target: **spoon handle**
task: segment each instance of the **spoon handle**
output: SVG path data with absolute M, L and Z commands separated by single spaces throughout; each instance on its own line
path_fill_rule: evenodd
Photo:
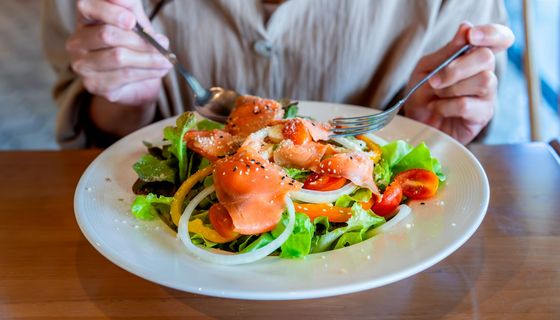
M 159 44 L 152 36 L 147 33 L 141 25 L 137 22 L 133 30 L 142 38 L 153 46 L 166 58 L 173 64 L 176 69 L 184 78 L 189 86 L 192 90 L 195 96 L 196 102 L 199 104 L 203 104 L 211 97 L 211 93 L 202 86 L 196 79 L 178 60 L 176 55 L 172 52 L 166 49 Z

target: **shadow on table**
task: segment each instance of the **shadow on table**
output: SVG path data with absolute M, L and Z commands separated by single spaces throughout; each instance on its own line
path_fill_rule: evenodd
M 100 311 L 109 318 L 130 317 L 156 317 L 160 319 L 172 317 L 225 319 L 270 318 L 299 319 L 360 318 L 387 318 L 396 319 L 417 318 L 438 319 L 450 313 L 458 313 L 470 315 L 475 318 L 479 311 L 479 302 L 487 300 L 517 274 L 515 264 L 522 265 L 524 260 L 511 261 L 513 267 L 506 270 L 495 270 L 484 264 L 487 259 L 483 236 L 474 236 L 467 244 L 442 262 L 417 275 L 383 287 L 353 294 L 327 298 L 291 301 L 250 301 L 214 298 L 187 293 L 157 285 L 135 276 L 110 263 L 85 241 L 78 249 L 76 259 L 77 272 L 84 292 Z M 492 286 L 484 286 L 484 290 L 477 289 L 486 281 L 494 281 Z

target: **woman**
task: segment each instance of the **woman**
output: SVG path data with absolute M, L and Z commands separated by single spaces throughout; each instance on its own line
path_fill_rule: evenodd
M 406 87 L 414 83 L 464 44 L 469 43 L 477 46 L 452 63 L 418 91 L 404 107 L 405 115 L 440 129 L 465 144 L 473 140 L 492 119 L 497 86 L 496 55 L 513 44 L 513 33 L 505 25 L 505 11 L 501 1 L 431 0 L 367 1 L 294 0 L 290 1 L 234 0 L 195 1 L 83 0 L 73 2 L 45 0 L 44 25 L 46 53 L 58 74 L 54 95 L 61 108 L 57 136 L 62 147 L 82 147 L 88 145 L 104 145 L 158 119 L 178 114 L 192 106 L 192 95 L 165 59 L 133 32 L 132 28 L 138 22 L 157 38 L 160 43 L 171 48 L 186 67 L 206 86 L 220 86 L 244 93 L 275 98 L 286 97 L 303 100 L 321 100 L 384 108 L 397 98 Z M 153 19 L 148 18 L 146 11 L 154 11 Z

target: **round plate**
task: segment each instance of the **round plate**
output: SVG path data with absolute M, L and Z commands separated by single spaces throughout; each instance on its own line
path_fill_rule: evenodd
M 362 243 L 338 250 L 308 256 L 304 259 L 293 260 L 268 257 L 255 263 L 236 266 L 214 265 L 200 260 L 188 253 L 173 232 L 157 219 L 149 222 L 137 221 L 131 214 L 129 208 L 134 198 L 131 187 L 136 178 L 132 165 L 145 151 L 142 141 L 161 142 L 163 127 L 174 123 L 174 119 L 167 119 L 137 131 L 122 139 L 100 154 L 85 171 L 76 189 L 74 205 L 77 221 L 84 235 L 100 253 L 117 265 L 138 276 L 162 285 L 190 292 L 213 296 L 244 299 L 270 300 L 315 298 L 350 293 L 382 286 L 413 275 L 437 263 L 459 248 L 475 231 L 482 221 L 488 206 L 489 196 L 488 180 L 480 164 L 467 149 L 445 134 L 407 118 L 396 117 L 390 125 L 376 134 L 387 140 L 403 139 L 414 145 L 423 141 L 441 162 L 448 179 L 438 192 L 437 197 L 428 201 L 411 203 L 412 213 L 392 229 Z M 371 113 L 371 109 L 330 103 L 300 102 L 300 113 L 321 120 L 336 116 L 357 116 Z

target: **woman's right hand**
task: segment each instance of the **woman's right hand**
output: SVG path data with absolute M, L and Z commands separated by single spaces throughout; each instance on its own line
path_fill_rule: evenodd
M 111 103 L 140 108 L 147 105 L 153 105 L 157 98 L 161 85 L 161 78 L 165 76 L 172 67 L 169 61 L 133 31 L 137 20 L 145 28 L 148 33 L 154 34 L 152 26 L 143 9 L 141 0 L 78 0 L 77 4 L 78 14 L 78 27 L 72 36 L 68 39 L 66 47 L 71 57 L 72 69 L 83 78 L 84 87 L 94 95 L 105 99 Z M 168 47 L 169 42 L 167 38 L 159 33 L 155 37 L 162 46 Z

